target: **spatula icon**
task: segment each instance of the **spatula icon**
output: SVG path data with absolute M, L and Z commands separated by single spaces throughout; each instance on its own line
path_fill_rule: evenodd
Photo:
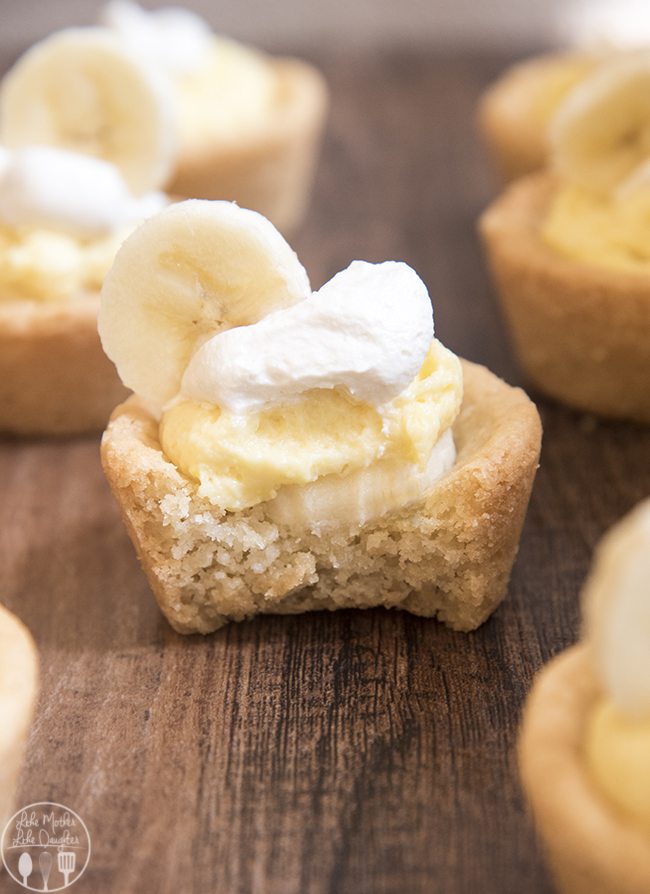
M 52 866 L 53 859 L 49 851 L 42 851 L 39 856 L 39 867 L 44 883 L 43 891 L 49 891 L 48 885 L 48 881 Z
M 64 887 L 67 887 L 69 883 L 69 877 L 74 872 L 76 864 L 76 855 L 73 850 L 69 852 L 63 851 L 59 851 L 57 856 L 59 872 L 64 875 Z
M 18 870 L 23 880 L 23 885 L 27 888 L 27 879 L 32 873 L 33 869 L 33 865 L 31 857 L 29 853 L 25 852 L 20 855 L 18 866 Z

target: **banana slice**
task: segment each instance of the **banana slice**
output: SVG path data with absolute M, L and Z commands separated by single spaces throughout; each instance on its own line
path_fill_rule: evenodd
M 549 135 L 555 164 L 559 172 L 574 183 L 601 193 L 609 193 L 626 180 L 650 155 L 650 52 L 640 52 L 630 56 L 618 57 L 600 67 L 573 90 L 561 106 L 552 122 Z
M 587 640 L 592 643 L 593 651 L 605 689 L 622 711 L 635 715 L 647 716 L 650 712 L 650 500 L 646 500 L 608 533 L 598 548 L 595 564 L 584 591 L 584 611 Z
M 183 374 L 193 352 L 212 335 L 230 328 L 254 323 L 271 312 L 310 297 L 311 289 L 307 274 L 294 252 L 273 225 L 262 215 L 224 201 L 190 200 L 171 206 L 143 224 L 124 242 L 104 283 L 99 319 L 99 331 L 105 351 L 114 362 L 125 385 L 161 407 L 178 394 Z
M 317 532 L 332 525 L 361 526 L 394 510 L 403 508 L 422 498 L 455 464 L 456 453 L 452 430 L 448 428 L 435 445 L 425 468 L 421 469 L 415 464 L 389 460 L 380 460 L 363 469 L 344 475 L 330 474 L 306 485 L 291 485 L 283 487 L 273 499 L 267 502 L 265 508 L 270 518 L 278 523 Z
M 137 195 L 162 187 L 171 175 L 175 158 L 174 103 L 171 85 L 153 68 L 148 67 L 115 36 L 105 28 L 66 29 L 35 45 L 21 57 L 4 79 L 0 91 L 0 140 L 11 148 L 37 144 L 54 146 L 93 155 L 115 164 L 119 168 L 132 191 Z

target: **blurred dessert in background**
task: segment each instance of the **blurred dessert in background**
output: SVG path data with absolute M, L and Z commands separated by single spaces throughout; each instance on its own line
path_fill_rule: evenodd
M 312 182 L 327 108 L 327 90 L 323 78 L 313 66 L 298 60 L 271 57 L 214 33 L 205 21 L 189 10 L 169 8 L 148 12 L 128 0 L 112 0 L 102 11 L 100 22 L 113 30 L 141 58 L 168 77 L 172 88 L 180 149 L 169 191 L 177 196 L 232 200 L 262 213 L 284 231 L 294 228 L 304 216 Z
M 523 784 L 560 890 L 566 894 L 643 894 L 650 889 L 650 501 L 645 501 L 609 532 L 598 547 L 593 567 L 583 592 L 584 640 L 551 662 L 538 677 L 525 707 L 520 743 L 520 767 Z
M 175 145 L 166 84 L 106 29 L 71 29 L 54 35 L 29 50 L 6 75 L 0 86 L 0 203 L 0 429 L 20 434 L 70 434 L 103 428 L 112 408 L 127 395 L 110 361 L 104 356 L 96 329 L 101 283 L 122 240 L 139 222 L 168 203 L 160 189 L 171 174 Z
M 607 416 L 650 423 L 650 116 L 650 52 L 614 57 L 597 68 L 570 93 L 550 124 L 551 171 L 529 176 L 514 184 L 487 209 L 481 220 L 481 230 L 492 274 L 521 367 L 533 384 L 545 393 L 580 409 Z

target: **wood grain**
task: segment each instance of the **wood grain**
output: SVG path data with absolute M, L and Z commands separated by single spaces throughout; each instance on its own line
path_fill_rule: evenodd
M 521 703 L 538 666 L 577 637 L 578 594 L 595 542 L 605 528 L 650 491 L 649 430 L 598 423 L 556 406 L 541 403 L 545 432 L 543 457 L 508 601 L 482 629 L 468 637 L 407 615 L 377 611 L 259 619 L 201 639 L 176 636 L 159 617 L 99 468 L 97 438 L 61 442 L 4 440 L 0 445 L 1 597 L 33 630 L 42 655 L 42 691 L 18 801 L 54 800 L 67 804 L 83 816 L 94 840 L 90 868 L 74 890 L 96 894 L 295 894 L 474 894 L 547 894 L 551 890 L 517 784 L 513 749 Z M 507 60 L 396 53 L 359 57 L 320 56 L 333 88 L 333 113 L 310 222 L 294 242 L 316 287 L 353 258 L 404 258 L 422 274 L 434 299 L 437 333 L 454 350 L 518 381 L 478 249 L 473 222 L 495 188 L 473 129 L 473 105 L 482 86 Z M 0 891 L 18 890 L 4 875 Z

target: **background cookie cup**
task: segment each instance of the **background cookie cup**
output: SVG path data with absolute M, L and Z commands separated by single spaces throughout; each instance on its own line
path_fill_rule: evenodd
M 588 715 L 601 693 L 586 646 L 577 646 L 557 658 L 539 674 L 525 711 L 519 749 L 521 777 L 560 890 L 566 894 L 643 894 L 650 889 L 650 844 L 644 833 L 606 803 L 589 778 L 582 754 Z
M 567 259 L 545 245 L 540 235 L 540 228 L 555 187 L 555 181 L 549 173 L 530 176 L 513 185 L 484 212 L 480 222 L 480 230 L 498 295 L 511 335 L 520 365 L 531 382 L 544 393 L 578 409 L 609 417 L 650 422 L 650 275 L 609 269 Z
M 129 394 L 120 381 L 113 365 L 103 352 L 97 331 L 98 296 L 80 296 L 65 303 L 42 303 L 23 301 L 0 301 L 0 429 L 18 434 L 73 434 L 102 429 L 114 407 Z
M 22 623 L 0 605 L 0 833 L 11 813 L 16 782 L 22 758 L 24 746 L 37 692 L 38 660 L 32 638 Z
M 335 527 L 320 535 L 274 522 L 271 501 L 237 513 L 219 513 L 212 504 L 198 497 L 196 484 L 183 476 L 163 455 L 158 439 L 158 424 L 134 397 L 116 409 L 102 442 L 102 464 L 159 605 L 174 628 L 183 633 L 210 633 L 229 621 L 245 619 L 259 613 L 295 613 L 309 610 L 376 606 L 399 607 L 427 617 L 435 616 L 457 630 L 473 630 L 485 620 L 504 597 L 539 456 L 541 429 L 536 408 L 521 390 L 510 387 L 482 367 L 464 361 L 465 398 L 453 431 L 458 453 L 456 464 L 422 501 L 355 528 Z
M 299 60 L 281 59 L 272 63 L 279 82 L 277 107 L 257 130 L 234 137 L 228 145 L 213 145 L 206 139 L 181 146 L 175 174 L 169 191 L 178 197 L 193 196 L 236 201 L 240 206 L 259 211 L 281 229 L 287 231 L 298 225 L 305 211 L 315 170 L 320 142 L 328 105 L 327 87 L 321 74 L 312 66 Z

